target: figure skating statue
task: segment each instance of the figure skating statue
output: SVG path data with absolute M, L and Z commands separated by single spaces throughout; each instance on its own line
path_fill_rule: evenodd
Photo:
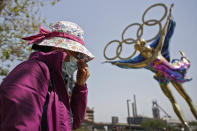
M 105 63 L 110 63 L 117 66 L 121 68 L 130 69 L 144 68 L 149 70 L 154 73 L 154 79 L 157 80 L 163 92 L 169 99 L 176 114 L 180 120 L 184 125 L 187 129 L 189 126 L 185 119 L 182 111 L 180 107 L 177 103 L 169 87 L 169 83 L 171 83 L 185 100 L 188 104 L 195 118 L 197 119 L 197 110 L 189 95 L 186 92 L 182 84 L 185 82 L 192 80 L 186 76 L 187 71 L 190 67 L 190 63 L 189 59 L 185 56 L 184 52 L 180 51 L 181 56 L 182 55 L 181 59 L 176 59 L 170 60 L 169 46 L 169 42 L 174 32 L 176 22 L 173 20 L 171 15 L 172 13 L 173 4 L 171 5 L 168 16 L 167 15 L 168 10 L 165 4 L 159 3 L 153 5 L 146 9 L 143 15 L 142 20 L 143 24 L 136 23 L 128 25 L 124 30 L 122 34 L 122 41 L 116 40 L 111 41 L 105 46 L 104 51 L 104 57 L 109 61 L 105 61 Z M 145 21 L 145 16 L 150 9 L 154 7 L 159 7 L 157 6 L 163 7 L 165 11 L 164 16 L 159 20 L 153 19 Z M 144 26 L 152 26 L 158 24 L 160 29 L 157 35 L 153 38 L 149 40 L 143 40 L 142 38 Z M 125 58 L 121 57 L 122 49 L 123 51 L 123 44 L 134 44 L 134 51 L 129 57 Z M 137 39 L 129 38 L 125 38 L 125 35 L 128 29 L 134 26 L 139 26 L 137 33 Z M 115 43 L 119 43 L 116 50 L 116 56 L 111 58 L 107 57 L 106 52 L 108 46 Z M 162 29 L 162 22 L 165 18 L 167 16 L 166 23 Z M 138 52 L 137 56 L 134 55 Z M 148 45 L 149 42 L 153 42 Z M 114 60 L 118 58 L 120 60 Z

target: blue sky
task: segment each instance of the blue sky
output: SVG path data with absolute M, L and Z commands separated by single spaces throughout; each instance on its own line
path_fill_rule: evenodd
M 197 71 L 195 67 L 197 67 L 197 61 L 196 59 L 197 55 L 196 50 L 197 45 L 196 41 L 197 19 L 195 12 L 197 12 L 197 7 L 196 9 L 197 1 L 195 0 L 186 1 L 174 0 L 156 0 L 158 1 L 150 0 L 96 0 L 62 0 L 54 6 L 47 6 L 41 9 L 41 15 L 47 18 L 47 23 L 54 23 L 61 20 L 71 21 L 79 24 L 83 29 L 85 33 L 85 41 L 88 49 L 95 55 L 95 59 L 89 63 L 91 75 L 88 81 L 89 94 L 88 97 L 88 106 L 94 108 L 95 114 L 95 122 L 111 122 L 111 116 L 118 116 L 120 122 L 126 122 L 127 112 L 126 100 L 130 98 L 133 102 L 133 95 L 136 94 L 138 114 L 140 115 L 152 117 L 152 100 L 156 99 L 159 105 L 165 109 L 173 118 L 178 119 L 173 111 L 170 103 L 161 90 L 157 82 L 153 78 L 153 73 L 147 70 L 143 69 L 134 70 L 134 69 L 127 70 L 116 67 L 109 64 L 101 64 L 105 59 L 103 56 L 103 50 L 105 45 L 110 41 L 116 39 L 120 40 L 123 29 L 128 25 L 135 22 L 141 23 L 141 17 L 146 8 L 153 4 L 161 2 L 166 4 L 169 7 L 171 3 L 175 4 L 173 12 L 173 16 L 177 24 L 170 46 L 171 58 L 180 58 L 179 50 L 183 50 L 191 61 L 192 63 L 191 67 L 188 73 L 193 79 L 192 81 L 184 84 L 186 90 L 196 104 L 197 106 L 197 94 L 196 96 L 197 88 Z M 187 120 L 194 120 L 189 108 L 184 100 L 170 84 L 172 92 L 173 92 L 184 113 Z M 158 11 L 153 11 L 151 14 L 159 17 L 162 12 Z M 152 30 L 157 30 L 157 25 L 156 27 Z M 149 34 L 144 34 L 145 38 Z M 130 36 L 134 37 L 135 33 Z M 129 53 L 128 49 L 125 54 Z M 165 114 L 161 113 L 161 117 Z

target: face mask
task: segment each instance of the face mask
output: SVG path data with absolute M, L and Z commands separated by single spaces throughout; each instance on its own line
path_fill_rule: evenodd
M 72 75 L 78 68 L 78 61 L 75 57 L 71 56 L 70 57 L 70 61 L 68 62 L 64 62 L 64 66 L 65 70 L 68 75 Z

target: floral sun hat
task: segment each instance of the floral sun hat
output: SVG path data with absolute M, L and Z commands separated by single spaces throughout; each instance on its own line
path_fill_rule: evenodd
M 91 52 L 86 49 L 84 39 L 84 33 L 82 29 L 76 24 L 68 21 L 59 21 L 53 26 L 52 27 L 52 32 L 51 32 L 40 25 L 40 33 L 36 35 L 24 38 L 22 39 L 30 41 L 29 44 L 36 44 L 42 46 L 50 46 L 64 49 L 76 52 L 77 52 L 81 55 L 79 56 L 83 61 L 87 62 L 93 59 L 94 57 Z

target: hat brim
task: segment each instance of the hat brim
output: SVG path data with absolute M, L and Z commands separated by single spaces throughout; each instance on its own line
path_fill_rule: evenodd
M 85 46 L 80 43 L 77 42 L 70 39 L 59 37 L 51 37 L 53 38 L 45 39 L 39 43 L 37 43 L 37 45 L 44 46 L 49 46 L 53 47 L 60 48 L 76 52 L 83 54 L 83 56 L 81 56 L 84 61 L 87 62 L 93 59 L 94 59 L 94 57 L 91 52 L 87 49 L 86 50 Z

